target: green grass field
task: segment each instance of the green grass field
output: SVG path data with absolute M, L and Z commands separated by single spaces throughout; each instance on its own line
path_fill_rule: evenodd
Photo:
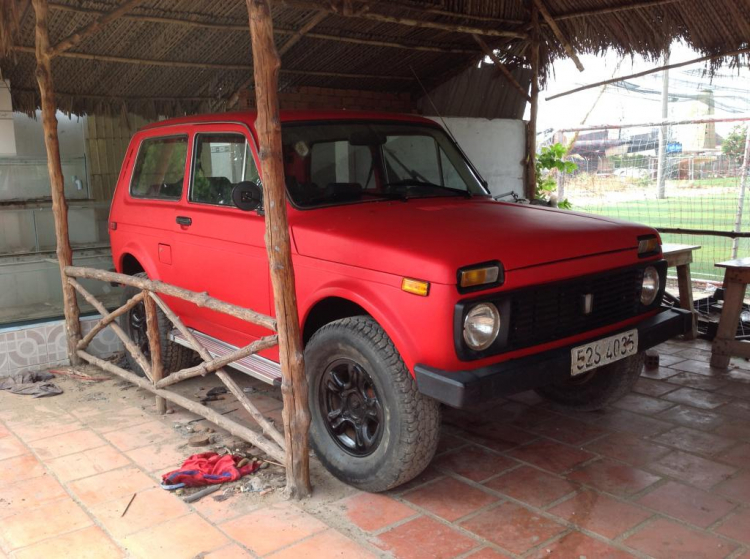
M 737 193 L 729 189 L 718 187 L 715 193 L 701 189 L 698 193 L 686 189 L 685 193 L 662 200 L 650 199 L 616 202 L 608 202 L 606 194 L 595 201 L 591 199 L 581 199 L 578 204 L 574 203 L 573 209 L 646 224 L 658 228 L 662 227 L 729 231 L 733 230 L 737 201 Z M 690 267 L 694 278 L 721 280 L 723 273 L 713 265 L 731 257 L 732 240 L 726 237 L 662 234 L 663 242 L 701 245 L 702 249 L 694 253 L 694 264 Z M 750 239 L 741 239 L 738 256 L 750 256 Z M 745 205 L 745 214 L 743 218 L 743 231 L 750 231 L 750 198 Z M 731 179 L 730 186 L 735 186 L 738 179 Z M 710 181 L 691 181 L 696 186 L 702 182 L 706 183 Z M 718 179 L 723 182 L 723 187 L 729 179 Z M 717 186 L 715 178 L 710 186 Z

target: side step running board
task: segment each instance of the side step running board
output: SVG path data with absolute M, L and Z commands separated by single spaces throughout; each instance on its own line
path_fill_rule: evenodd
M 281 369 L 279 364 L 258 355 L 251 355 L 240 360 L 234 362 L 229 366 L 269 384 L 276 386 L 281 386 Z M 227 355 L 238 348 L 195 330 L 189 330 L 214 358 Z M 178 330 L 174 329 L 169 333 L 169 339 L 177 344 L 193 349 L 185 337 Z

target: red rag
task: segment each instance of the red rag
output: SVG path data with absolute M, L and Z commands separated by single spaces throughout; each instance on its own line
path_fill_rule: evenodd
M 219 484 L 234 481 L 257 470 L 260 465 L 256 462 L 251 462 L 238 469 L 237 465 L 244 457 L 233 455 L 220 455 L 216 453 L 203 453 L 190 456 L 179 469 L 162 475 L 163 485 L 174 485 L 183 483 L 187 487 L 195 487 L 213 484 Z

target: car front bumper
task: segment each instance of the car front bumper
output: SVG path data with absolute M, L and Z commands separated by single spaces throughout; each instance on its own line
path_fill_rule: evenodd
M 571 375 L 571 349 L 603 337 L 598 336 L 555 349 L 477 369 L 451 372 L 441 370 L 421 364 L 415 366 L 416 383 L 420 392 L 447 405 L 458 408 L 469 408 L 497 398 L 564 380 Z M 674 337 L 689 332 L 692 327 L 691 313 L 685 310 L 670 308 L 644 320 L 636 325 L 623 328 L 620 333 L 634 328 L 638 330 L 638 350 L 643 351 Z M 619 332 L 610 332 L 607 336 L 613 335 Z

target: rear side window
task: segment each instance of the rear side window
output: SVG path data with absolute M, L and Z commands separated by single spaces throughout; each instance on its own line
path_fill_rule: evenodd
M 133 197 L 144 198 L 174 200 L 179 200 L 182 192 L 187 153 L 188 137 L 186 135 L 146 139 L 141 144 L 134 168 L 130 192 Z
M 251 151 L 244 135 L 238 134 L 225 133 L 221 134 L 200 134 L 196 135 L 193 166 L 193 176 L 189 201 L 213 205 L 234 206 L 232 199 L 232 190 L 238 183 L 246 181 L 259 182 L 259 174 Z

